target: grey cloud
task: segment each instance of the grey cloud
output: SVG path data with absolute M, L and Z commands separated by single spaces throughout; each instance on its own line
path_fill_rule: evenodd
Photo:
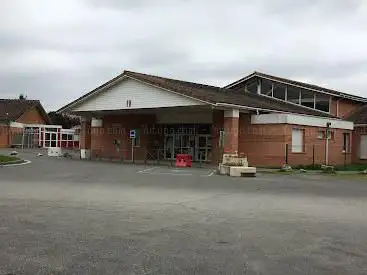
M 109 0 L 105 1 L 89 0 L 66 0 L 61 3 L 48 6 L 48 10 L 42 10 L 42 0 L 35 0 L 30 4 L 18 5 L 7 2 L 7 15 L 6 24 L 0 24 L 0 97 L 15 97 L 24 92 L 30 97 L 41 99 L 48 110 L 56 109 L 112 78 L 126 69 L 209 84 L 223 86 L 256 70 L 280 76 L 313 81 L 338 89 L 355 89 L 356 94 L 367 96 L 364 71 L 367 72 L 367 35 L 362 23 L 367 19 L 365 2 L 361 0 L 327 0 L 323 1 L 309 0 L 292 1 L 288 0 L 271 1 L 263 0 L 256 1 L 230 0 L 226 2 L 204 0 L 192 1 Z M 66 9 L 65 14 L 58 13 L 58 9 Z M 0 22 L 4 11 L 0 11 Z M 45 16 L 49 12 L 55 16 Z

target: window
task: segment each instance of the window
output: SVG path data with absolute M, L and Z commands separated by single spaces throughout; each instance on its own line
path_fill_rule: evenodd
M 321 95 L 323 94 L 316 93 L 315 96 L 316 101 L 315 102 L 315 107 L 318 111 L 319 110 L 326 112 L 329 112 L 330 106 L 330 97 L 326 95 Z
M 350 133 L 343 133 L 343 152 L 348 153 L 349 153 L 351 148 L 349 147 L 351 147 L 350 144 Z
M 325 139 L 325 131 L 323 130 L 318 130 L 317 134 L 317 138 L 320 139 Z
M 268 95 L 268 96 L 272 96 L 273 89 L 272 86 L 272 82 L 266 80 L 262 80 L 261 87 L 261 94 Z
M 295 153 L 300 153 L 304 152 L 304 130 L 295 128 L 296 129 L 292 129 L 292 152 Z
M 306 90 L 302 90 L 301 93 L 301 105 L 311 108 L 314 108 L 314 92 Z
M 361 135 L 359 152 L 359 158 L 362 159 L 367 159 L 367 135 Z
M 286 99 L 285 97 L 286 91 L 286 87 L 284 85 L 278 84 L 274 84 L 273 97 L 276 98 L 284 100 Z

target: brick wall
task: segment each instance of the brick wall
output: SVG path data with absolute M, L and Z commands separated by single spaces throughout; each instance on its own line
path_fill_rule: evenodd
M 131 159 L 131 154 L 132 148 L 131 139 L 129 136 L 129 131 L 133 129 L 140 129 L 140 145 L 134 148 L 134 158 L 142 160 L 145 158 L 148 147 L 149 139 L 155 138 L 157 136 L 153 132 L 158 132 L 158 128 L 154 126 L 155 120 L 155 115 L 131 115 L 115 115 L 105 116 L 103 119 L 103 127 L 93 127 L 91 131 L 91 142 L 92 156 L 97 157 L 118 158 Z M 115 138 L 120 142 L 120 149 L 118 150 L 114 143 Z
M 259 166 L 272 166 L 279 167 L 285 163 L 285 152 L 286 130 L 286 125 L 275 124 L 261 125 L 251 125 L 251 116 L 246 114 L 240 114 L 239 127 L 239 154 L 243 154 L 247 156 L 250 165 Z
M 331 102 L 330 111 L 330 113 L 336 117 L 338 112 L 338 117 L 343 118 L 347 117 L 357 110 L 358 108 L 362 106 L 362 104 L 351 100 L 345 99 L 341 99 L 337 100 L 336 98 L 333 98 Z
M 46 124 L 46 122 L 43 116 L 39 110 L 37 109 L 39 108 L 34 108 L 24 113 L 24 114 L 16 121 L 20 123 L 31 124 Z
M 282 124 L 252 125 L 250 115 L 240 114 L 240 121 L 239 144 L 239 153 L 247 156 L 250 165 L 266 167 L 279 167 L 286 162 L 286 148 L 288 148 L 288 163 L 291 165 L 303 165 L 320 164 L 325 164 L 325 151 L 326 147 L 325 140 L 318 138 L 318 130 L 322 129 L 318 127 L 301 126 Z M 329 143 L 329 164 L 336 165 L 342 165 L 345 161 L 350 164 L 352 157 L 351 153 L 345 154 L 342 152 L 343 144 L 343 133 L 350 133 L 352 139 L 351 131 L 347 130 L 334 129 L 333 139 Z M 292 153 L 292 128 L 304 129 L 304 149 L 302 153 Z
M 0 148 L 5 148 L 9 147 L 9 126 L 4 124 L 0 124 Z
M 291 125 L 287 125 L 287 139 L 286 141 L 288 145 L 288 163 L 292 165 L 309 165 L 314 163 L 317 164 L 325 164 L 326 158 L 326 140 L 318 138 L 318 131 L 320 130 L 325 131 L 325 128 L 317 127 L 301 126 Z M 332 139 L 329 140 L 329 161 L 328 161 L 330 165 L 343 165 L 344 163 L 349 164 L 352 160 L 352 152 L 350 151 L 346 153 L 343 152 L 343 133 L 350 133 L 350 142 L 352 142 L 352 131 L 348 130 L 338 129 L 332 129 Z M 304 129 L 304 149 L 302 153 L 292 153 L 292 129 L 295 128 Z
M 212 136 L 212 164 L 218 164 L 221 159 L 220 155 L 221 151 L 219 147 L 220 131 L 223 129 L 224 125 L 224 112 L 220 110 L 214 110 L 212 115 L 213 115 Z

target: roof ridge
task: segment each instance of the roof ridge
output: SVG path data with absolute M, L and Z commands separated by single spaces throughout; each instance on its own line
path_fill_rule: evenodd
M 212 85 L 195 82 L 191 81 L 187 81 L 174 78 L 164 77 L 156 75 L 143 73 L 126 70 L 124 72 L 128 74 L 130 73 L 134 74 L 141 75 L 145 76 L 158 78 L 163 80 L 176 81 L 182 83 L 198 85 L 203 86 L 210 88 L 222 89 L 221 87 Z

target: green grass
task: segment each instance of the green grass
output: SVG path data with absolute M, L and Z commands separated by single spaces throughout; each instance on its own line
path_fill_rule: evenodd
M 350 165 L 343 166 L 339 166 L 335 167 L 337 171 L 363 171 L 367 169 L 367 164 L 348 164 Z
M 11 162 L 19 160 L 20 159 L 12 156 L 0 155 L 0 163 L 4 163 Z
M 338 171 L 354 171 L 358 172 L 359 171 L 363 171 L 367 169 L 367 164 L 349 164 L 345 166 L 343 165 L 335 166 L 335 170 Z M 321 164 L 317 164 L 313 165 L 300 165 L 292 167 L 293 169 L 298 170 L 296 169 L 315 170 L 322 170 L 321 168 Z

